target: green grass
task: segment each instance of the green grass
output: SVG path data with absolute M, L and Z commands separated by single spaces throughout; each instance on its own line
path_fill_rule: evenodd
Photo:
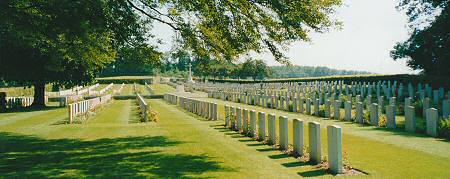
M 274 160 L 269 156 L 279 156 L 280 152 L 273 150 L 268 146 L 255 146 L 268 151 L 263 153 L 247 145 L 254 143 L 224 130 L 222 132 L 217 122 L 202 121 L 161 100 L 148 100 L 150 106 L 159 112 L 160 119 L 159 123 L 138 123 L 135 100 L 117 100 L 92 117 L 84 124 L 68 125 L 61 122 L 67 120 L 65 108 L 11 114 L 11 113 L 0 114 L 0 173 L 7 178 L 48 177 L 112 177 L 116 176 L 131 177 L 171 178 L 194 177 L 234 178 L 266 176 L 272 178 L 298 176 L 295 168 L 284 167 L 282 163 L 296 163 L 293 158 L 281 158 Z
M 23 86 L 25 87 L 4 87 L 0 88 L 0 92 L 6 92 L 7 96 L 17 97 L 18 96 L 33 96 L 34 94 L 34 87 L 29 87 Z M 47 84 L 45 87 L 46 92 L 47 91 L 51 91 L 52 87 L 51 84 Z
M 205 100 L 217 102 L 219 105 L 219 118 L 224 119 L 224 104 L 238 106 L 242 108 L 251 109 L 258 111 L 263 111 L 267 114 L 271 113 L 276 114 L 277 118 L 281 115 L 287 116 L 290 119 L 298 118 L 304 120 L 305 122 L 314 121 L 321 123 L 322 131 L 322 154 L 326 155 L 326 126 L 335 124 L 343 127 L 343 149 L 347 156 L 351 166 L 369 173 L 370 176 L 381 177 L 391 177 L 398 178 L 406 176 L 413 176 L 418 178 L 433 177 L 443 178 L 450 175 L 450 171 L 446 169 L 450 164 L 448 161 L 450 158 L 450 143 L 441 139 L 437 139 L 420 134 L 407 133 L 399 130 L 391 130 L 367 126 L 363 126 L 350 122 L 338 121 L 290 112 L 271 109 L 237 103 L 227 102 L 215 99 L 203 98 Z M 292 119 L 289 122 L 289 141 L 292 145 Z M 305 124 L 305 139 L 307 138 L 307 127 Z M 309 141 L 305 140 L 305 146 Z
M 100 85 L 92 90 L 97 91 L 99 91 L 103 89 L 110 84 L 98 84 Z M 118 84 L 114 84 L 113 87 L 116 85 Z
M 151 87 L 153 90 L 154 94 L 159 95 L 161 95 L 167 93 L 175 92 L 176 90 L 176 89 L 166 84 L 152 84 Z
M 121 176 L 128 178 L 135 177 L 168 178 L 292 178 L 300 176 L 307 177 L 332 177 L 322 170 L 284 154 L 270 146 L 265 145 L 224 128 L 223 121 L 207 121 L 159 99 L 160 100 L 147 100 L 151 108 L 159 113 L 159 121 L 155 123 L 139 123 L 136 100 L 116 100 L 106 106 L 82 124 L 69 125 L 63 124 L 67 119 L 67 110 L 63 108 L 49 108 L 45 110 L 9 113 L 0 113 L 0 175 L 6 178 L 55 177 L 74 178 L 99 177 L 108 178 Z M 355 177 L 398 178 L 408 177 L 421 178 L 444 178 L 450 175 L 449 171 L 450 145 L 447 141 L 442 141 L 428 137 L 358 125 L 351 123 L 335 121 L 282 111 L 265 109 L 258 107 L 233 103 L 227 103 L 234 105 L 281 115 L 287 115 L 289 119 L 300 118 L 306 121 L 319 121 L 323 127 L 330 124 L 338 124 L 343 127 L 344 151 L 351 166 L 369 173 L 369 175 Z M 326 156 L 326 130 L 322 128 L 322 153 Z M 208 99 L 219 103 L 219 117 L 223 120 L 223 101 Z M 126 85 L 123 90 L 123 95 L 132 94 L 132 85 Z M 292 131 L 290 131 L 290 140 L 292 140 Z

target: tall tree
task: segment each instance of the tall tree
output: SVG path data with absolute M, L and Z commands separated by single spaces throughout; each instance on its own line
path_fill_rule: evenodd
M 424 73 L 428 75 L 433 75 L 446 76 L 450 75 L 450 9 L 448 0 L 402 0 L 399 5 L 399 9 L 405 10 L 409 18 L 410 27 L 412 30 L 410 37 L 406 41 L 397 43 L 390 55 L 395 59 L 409 58 L 406 64 L 413 69 L 418 70 L 423 70 Z
M 263 79 L 271 74 L 271 70 L 268 66 L 263 60 L 255 59 L 247 59 L 242 65 L 242 70 L 245 77 L 251 77 L 255 82 L 256 80 L 257 79 Z
M 204 65 L 209 64 L 204 60 L 221 60 L 234 61 L 244 54 L 254 51 L 259 53 L 267 50 L 272 53 L 276 60 L 283 63 L 288 63 L 288 59 L 283 55 L 282 48 L 295 41 L 309 41 L 308 35 L 309 31 L 324 32 L 340 23 L 329 17 L 336 7 L 342 4 L 340 0 L 302 1 L 280 0 L 276 1 L 258 0 L 137 0 L 1 0 L 0 8 L 0 78 L 16 81 L 35 86 L 35 101 L 33 105 L 43 106 L 44 88 L 45 83 L 57 82 L 66 85 L 86 84 L 90 82 L 100 70 L 115 59 L 120 49 L 130 45 L 134 46 L 154 40 L 149 31 L 154 21 L 165 24 L 177 33 L 176 44 L 181 47 L 190 51 L 198 59 L 199 64 Z
M 33 106 L 39 107 L 44 106 L 45 84 L 53 82 L 69 86 L 85 84 L 89 83 L 100 70 L 116 58 L 118 49 L 126 44 L 139 44 L 143 42 L 145 33 L 141 31 L 142 25 L 138 23 L 143 21 L 137 14 L 129 10 L 127 3 L 119 1 L 88 0 L 84 1 L 62 0 L 1 0 L 0 5 L 0 78 L 11 81 L 16 81 L 25 85 L 34 85 L 35 92 Z

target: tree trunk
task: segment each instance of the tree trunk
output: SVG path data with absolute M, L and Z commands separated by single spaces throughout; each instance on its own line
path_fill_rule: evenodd
M 35 108 L 41 108 L 45 107 L 45 82 L 41 81 L 36 81 L 34 84 L 34 98 L 33 102 L 31 106 Z

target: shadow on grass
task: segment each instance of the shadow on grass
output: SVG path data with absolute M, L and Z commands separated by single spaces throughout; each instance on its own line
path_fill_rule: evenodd
M 202 155 L 171 154 L 163 153 L 165 147 L 175 146 L 182 143 L 177 141 L 172 141 L 162 136 L 150 136 L 132 137 L 108 139 L 101 139 L 90 141 L 85 141 L 73 139 L 64 139 L 48 140 L 32 136 L 19 135 L 11 133 L 0 132 L 0 172 L 3 178 L 31 178 L 67 177 L 88 178 L 96 177 L 107 178 L 122 176 L 127 178 L 134 177 L 177 178 L 184 178 L 194 174 L 200 174 L 205 172 L 224 171 L 232 171 L 232 169 L 220 167 L 218 162 L 212 161 L 210 157 Z
M 4 112 L 0 112 L 5 114 L 12 113 L 21 113 L 32 112 L 43 111 L 47 111 L 59 109 L 63 108 L 65 107 L 54 106 L 38 107 L 34 107 L 30 106 L 30 107 L 19 108 L 13 109 L 8 109 Z
M 274 159 L 280 159 L 289 157 L 289 155 L 285 154 L 278 154 L 274 155 L 270 155 L 269 158 Z
M 130 113 L 128 123 L 131 124 L 137 123 L 141 123 L 140 113 L 140 109 L 139 108 L 137 103 L 136 105 L 136 101 L 131 101 L 130 108 Z
M 251 147 L 255 148 L 256 151 L 261 152 L 267 152 L 263 155 L 265 155 L 269 158 L 274 160 L 285 159 L 291 157 L 290 155 L 286 153 L 281 153 L 280 149 L 275 148 L 272 146 L 268 145 L 256 140 L 232 130 L 228 128 L 224 127 L 224 125 L 210 125 L 210 127 L 212 127 L 216 130 L 229 136 L 232 138 L 241 138 L 243 139 L 238 139 L 239 142 L 244 143 L 248 146 Z M 317 169 L 319 170 L 315 170 L 303 172 L 298 172 L 297 174 L 304 177 L 315 177 L 327 175 L 326 171 L 322 169 Z M 297 160 L 293 161 L 281 164 L 281 165 L 287 168 L 293 168 L 306 166 L 310 166 L 314 165 L 310 163 Z M 280 150 L 280 153 L 276 152 Z
M 327 174 L 325 170 L 321 169 L 319 169 L 315 170 L 302 172 L 298 172 L 298 176 L 299 175 L 303 177 L 315 177 L 322 176 Z
M 307 165 L 309 165 L 305 162 L 296 161 L 296 162 L 283 163 L 282 165 L 288 168 L 295 167 L 299 167 Z

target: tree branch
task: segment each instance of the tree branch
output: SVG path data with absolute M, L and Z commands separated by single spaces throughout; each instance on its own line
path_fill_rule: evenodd
M 143 1 L 144 0 L 138 0 L 143 4 L 157 13 L 162 16 L 164 16 L 168 18 L 174 22 L 176 22 L 176 20 L 172 17 L 169 15 L 162 13 L 157 9 L 153 7 L 149 4 Z
M 168 22 L 153 16 L 142 9 L 133 4 L 130 0 L 127 0 L 127 1 L 132 7 L 140 12 L 145 15 L 152 19 L 162 23 L 168 25 L 173 29 L 177 31 L 178 31 L 181 29 L 177 27 L 176 28 L 175 24 Z

